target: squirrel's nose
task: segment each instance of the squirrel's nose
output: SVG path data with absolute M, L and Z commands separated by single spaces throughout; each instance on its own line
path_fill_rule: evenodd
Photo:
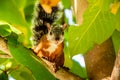
M 55 40 L 59 40 L 61 38 L 57 37 L 56 36 Z

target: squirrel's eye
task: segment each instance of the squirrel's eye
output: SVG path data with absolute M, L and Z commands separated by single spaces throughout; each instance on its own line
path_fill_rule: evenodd
M 62 32 L 62 35 L 64 35 L 64 32 Z
M 50 32 L 50 35 L 52 35 L 52 32 Z

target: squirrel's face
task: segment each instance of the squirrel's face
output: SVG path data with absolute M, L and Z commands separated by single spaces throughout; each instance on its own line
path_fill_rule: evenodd
M 62 25 L 57 25 L 53 26 L 49 26 L 48 30 L 47 39 L 51 42 L 57 44 L 59 44 L 63 42 L 64 38 L 64 30 L 66 26 Z
M 62 27 L 53 27 L 48 31 L 47 38 L 48 40 L 53 43 L 58 44 L 62 43 L 64 39 L 64 29 L 63 31 Z

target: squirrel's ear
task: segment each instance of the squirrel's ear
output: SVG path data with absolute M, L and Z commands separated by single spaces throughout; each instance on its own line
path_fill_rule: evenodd
M 62 28 L 63 30 L 67 28 L 67 24 L 65 22 L 62 26 Z
M 51 28 L 51 27 L 50 23 L 45 23 L 49 31 Z

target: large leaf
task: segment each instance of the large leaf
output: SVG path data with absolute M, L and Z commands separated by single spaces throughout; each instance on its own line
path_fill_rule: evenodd
M 112 2 L 112 0 L 89 0 L 89 6 L 84 15 L 84 20 L 82 25 L 78 27 L 70 27 L 69 30 L 69 49 L 72 55 L 74 55 L 80 53 L 84 53 L 88 50 L 95 44 L 99 44 L 106 40 L 106 39 L 110 37 L 115 29 L 115 24 L 114 26 L 115 22 L 114 15 L 111 14 L 109 10 L 110 6 L 110 5 Z
M 23 34 L 23 38 L 24 36 L 23 42 L 28 45 L 29 43 L 30 45 L 30 39 L 29 41 L 31 34 L 30 27 L 29 26 L 25 19 L 23 8 L 25 8 L 23 6 L 25 5 L 25 1 L 16 0 L 18 1 L 12 0 L 2 0 L 0 3 L 0 21 L 4 21 L 10 24 L 14 27 L 21 31 Z
M 22 26 L 26 26 L 27 24 L 25 20 L 23 14 L 22 16 L 22 11 L 21 13 L 17 5 L 17 4 L 14 3 L 14 0 L 1 0 L 0 5 L 0 20 L 8 22 L 11 24 Z
M 34 76 L 36 80 L 50 80 L 48 79 L 53 80 L 55 79 L 46 69 L 39 61 L 35 59 L 35 56 L 34 56 L 32 51 L 30 50 L 29 50 L 22 45 L 15 40 L 17 40 L 16 36 L 12 35 L 8 37 L 8 46 L 10 51 L 12 55 L 17 61 L 25 66 L 32 71 L 33 75 Z M 47 74 L 47 78 L 46 76 Z

